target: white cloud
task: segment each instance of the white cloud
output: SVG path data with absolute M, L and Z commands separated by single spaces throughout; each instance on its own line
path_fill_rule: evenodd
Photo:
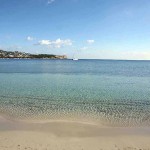
M 60 48 L 66 46 L 71 46 L 72 45 L 72 41 L 70 39 L 62 40 L 60 38 L 53 41 L 49 40 L 43 40 L 39 41 L 36 45 L 43 45 L 55 48 Z
M 56 0 L 48 0 L 47 3 L 48 4 L 50 4 L 54 2 Z
M 38 45 L 50 45 L 52 43 L 48 40 L 42 40 L 38 42 Z
M 33 37 L 29 36 L 26 38 L 28 41 L 33 41 L 35 39 Z
M 92 44 L 96 41 L 92 40 L 87 40 L 88 45 L 89 44 Z

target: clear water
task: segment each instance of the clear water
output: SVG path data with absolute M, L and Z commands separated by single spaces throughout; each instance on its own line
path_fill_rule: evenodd
M 71 120 L 80 119 L 90 120 L 113 126 L 150 126 L 150 61 L 125 61 L 103 60 L 81 60 L 77 61 L 67 60 L 8 60 L 0 59 L 0 114 L 19 119 L 62 119 L 66 118 Z

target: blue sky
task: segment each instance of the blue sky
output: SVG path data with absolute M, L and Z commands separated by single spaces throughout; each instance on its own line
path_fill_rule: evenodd
M 150 0 L 0 0 L 0 49 L 26 51 L 24 52 L 36 53 L 65 54 L 71 57 L 75 56 L 79 58 L 114 59 L 150 59 Z

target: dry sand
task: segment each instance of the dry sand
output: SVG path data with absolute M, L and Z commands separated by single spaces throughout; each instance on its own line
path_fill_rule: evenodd
M 0 150 L 150 150 L 150 128 L 124 128 L 106 127 L 91 123 L 77 122 L 62 121 L 62 120 L 46 122 L 34 122 L 16 121 L 4 118 L 5 117 L 0 117 Z

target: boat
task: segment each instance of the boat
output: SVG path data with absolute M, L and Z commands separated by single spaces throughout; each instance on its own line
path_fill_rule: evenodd
M 78 61 L 79 60 L 76 55 L 77 55 L 78 51 L 79 50 L 75 50 L 75 52 L 72 58 L 73 61 Z
M 74 62 L 75 61 L 79 60 L 77 58 L 73 58 Z

